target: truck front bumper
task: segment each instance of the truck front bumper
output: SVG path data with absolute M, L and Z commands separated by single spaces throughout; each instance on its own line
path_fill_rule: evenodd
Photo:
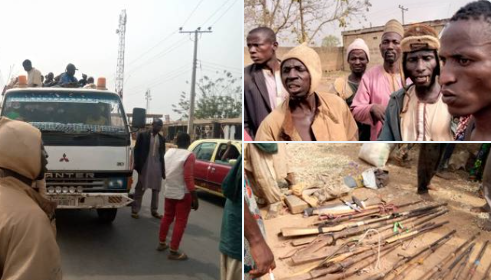
M 130 198 L 127 193 L 87 193 L 53 194 L 47 193 L 48 199 L 57 203 L 57 209 L 92 209 L 115 208 L 120 208 L 126 206 L 134 200 Z

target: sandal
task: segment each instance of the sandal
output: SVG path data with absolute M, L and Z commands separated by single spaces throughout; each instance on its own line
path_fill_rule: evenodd
M 170 247 L 165 243 L 167 242 L 159 242 L 159 245 L 156 250 L 159 251 L 163 251 L 167 249 L 168 248 Z
M 168 259 L 173 260 L 187 260 L 188 258 L 186 254 L 182 252 L 176 251 L 171 249 L 169 254 Z
M 151 214 L 154 218 L 161 219 L 162 218 L 162 214 L 161 216 L 160 214 L 156 212 L 152 212 Z

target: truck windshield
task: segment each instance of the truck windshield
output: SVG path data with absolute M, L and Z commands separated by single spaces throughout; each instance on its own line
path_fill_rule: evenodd
M 2 115 L 12 119 L 20 120 L 28 122 L 45 132 L 54 132 L 82 134 L 95 132 L 109 134 L 124 134 L 128 132 L 120 99 L 117 95 L 103 92 L 81 92 L 55 91 L 51 92 L 47 91 L 21 91 L 7 94 L 2 112 Z

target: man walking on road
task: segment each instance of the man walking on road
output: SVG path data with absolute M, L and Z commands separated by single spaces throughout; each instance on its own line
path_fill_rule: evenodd
M 165 179 L 165 166 L 164 162 L 165 144 L 165 139 L 159 133 L 164 125 L 161 119 L 154 119 L 152 123 L 152 129 L 138 134 L 134 150 L 134 168 L 138 173 L 138 181 L 135 188 L 134 201 L 132 204 L 132 212 L 131 216 L 136 219 L 139 218 L 138 212 L 139 212 L 141 208 L 142 198 L 145 191 L 148 187 L 152 190 L 151 211 L 152 216 L 159 219 L 163 216 L 157 213 L 158 205 L 159 193 L 161 189 L 162 179 Z

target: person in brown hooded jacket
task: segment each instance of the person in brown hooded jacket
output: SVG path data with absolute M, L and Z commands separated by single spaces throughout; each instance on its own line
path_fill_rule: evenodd
M 62 279 L 60 253 L 57 243 L 54 229 L 51 225 L 54 215 L 56 204 L 44 198 L 31 186 L 33 181 L 42 179 L 46 170 L 46 154 L 42 146 L 41 135 L 40 131 L 27 123 L 19 121 L 14 121 L 4 117 L 0 117 L 0 280 L 55 280 Z

